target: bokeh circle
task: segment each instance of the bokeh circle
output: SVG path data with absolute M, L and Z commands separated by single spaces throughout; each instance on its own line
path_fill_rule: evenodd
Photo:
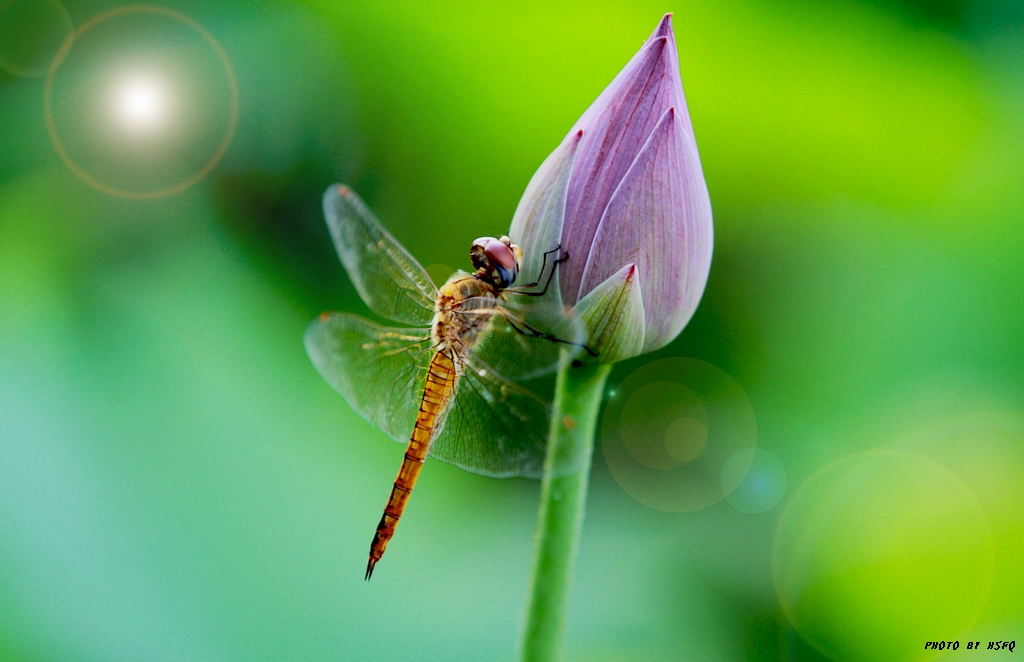
M 829 464 L 808 478 L 794 493 L 782 513 L 774 538 L 772 563 L 774 582 L 783 610 L 801 636 L 829 658 L 840 661 L 897 660 L 926 660 L 935 654 L 923 648 L 926 641 L 955 639 L 971 627 L 987 601 L 992 582 L 994 557 L 992 537 L 986 517 L 973 493 L 958 477 L 929 459 L 902 451 L 880 450 L 852 454 Z
M 728 503 L 739 511 L 750 514 L 758 514 L 772 509 L 781 501 L 786 489 L 786 474 L 784 466 L 777 456 L 770 452 L 761 448 L 745 448 L 735 453 L 724 465 L 721 474 L 721 487 Z
M 132 136 L 104 136 L 109 144 L 134 158 L 112 159 L 111 173 L 119 171 L 126 177 L 138 177 L 147 165 L 175 160 L 184 164 L 195 163 L 187 172 L 151 188 L 134 188 L 110 182 L 108 177 L 98 175 L 83 165 L 83 153 L 73 155 L 68 145 L 70 132 L 59 128 L 55 108 L 55 85 L 57 70 L 54 65 L 48 74 L 44 91 L 44 118 L 54 148 L 63 162 L 79 179 L 107 194 L 128 199 L 150 199 L 176 194 L 194 185 L 208 175 L 223 157 L 232 141 L 238 122 L 238 86 L 230 60 L 218 41 L 201 25 L 184 14 L 160 6 L 134 5 L 114 9 L 101 13 L 80 26 L 62 45 L 52 62 L 64 61 L 74 42 L 80 46 L 88 34 L 99 29 L 112 29 L 110 25 L 144 17 L 163 20 L 164 24 L 182 26 L 209 53 L 208 60 L 220 69 L 215 78 L 225 87 L 222 113 L 213 113 L 203 99 L 193 100 L 191 114 L 177 123 L 177 133 L 169 135 L 160 147 L 145 155 L 141 149 L 131 154 L 125 146 L 132 146 Z M 184 69 L 176 72 L 182 94 L 195 93 L 196 80 L 210 72 Z M 67 99 L 64 104 L 69 122 L 82 122 L 87 113 L 78 99 Z M 108 63 L 94 64 L 93 69 L 119 67 L 126 69 L 133 66 L 131 54 L 117 53 Z M 217 132 L 212 141 L 203 136 L 189 143 L 186 139 L 197 132 L 196 126 Z M 144 44 L 142 36 L 133 33 L 133 26 L 126 24 L 116 32 Z M 79 134 L 86 137 L 78 143 L 96 142 L 97 131 L 80 127 Z M 83 76 L 77 83 L 79 89 L 91 91 L 100 85 Z M 105 49 L 114 54 L 114 48 L 99 43 L 94 49 L 99 60 Z M 167 55 L 158 51 L 154 58 Z M 160 51 L 156 45 L 151 50 Z
M 65 7 L 57 0 L 0 0 L 0 67 L 13 75 L 25 78 L 40 77 L 57 69 L 70 49 L 74 29 L 72 20 Z
M 614 478 L 627 493 L 651 508 L 672 512 L 691 512 L 711 506 L 724 498 L 729 490 L 723 490 L 722 470 L 740 450 L 753 449 L 756 443 L 756 422 L 752 407 L 742 388 L 725 372 L 706 362 L 691 358 L 669 358 L 651 362 L 634 371 L 616 386 L 608 401 L 601 423 L 601 446 L 608 466 Z M 744 475 L 751 465 L 741 459 L 734 469 Z

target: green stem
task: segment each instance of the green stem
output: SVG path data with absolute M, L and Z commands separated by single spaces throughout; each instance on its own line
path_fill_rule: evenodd
M 560 658 L 568 591 L 584 514 L 596 422 L 604 386 L 612 365 L 593 365 L 573 366 L 563 355 L 557 379 L 551 428 L 541 495 L 540 511 L 535 538 L 534 564 L 529 601 L 520 652 L 522 662 L 553 662 Z M 577 468 L 573 473 L 558 475 L 551 468 L 569 466 Z

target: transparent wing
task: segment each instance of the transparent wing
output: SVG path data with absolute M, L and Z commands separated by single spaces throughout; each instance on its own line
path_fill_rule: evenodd
M 324 313 L 310 323 L 305 335 L 306 350 L 319 373 L 362 417 L 397 441 L 405 443 L 410 437 L 425 386 L 426 374 L 433 351 L 428 330 L 383 327 L 361 317 L 345 313 Z M 495 477 L 518 476 L 536 478 L 543 474 L 551 410 L 547 402 L 532 392 L 507 380 L 478 357 L 470 353 L 461 357 L 464 366 L 452 402 L 439 419 L 437 435 L 429 452 L 431 456 L 477 474 Z M 554 467 L 556 473 L 567 473 L 576 467 L 566 465 Z
M 432 318 L 436 289 L 425 271 L 418 263 L 381 224 L 357 194 L 344 184 L 334 184 L 325 191 L 323 198 L 324 213 L 338 254 L 359 294 L 373 312 L 387 319 L 412 325 L 427 325 Z
M 453 312 L 471 319 L 474 315 L 487 316 L 488 320 L 480 337 L 472 348 L 461 355 L 465 367 L 443 427 L 431 448 L 431 455 L 475 473 L 497 477 L 517 476 L 538 478 L 543 477 L 551 413 L 550 405 L 531 391 L 510 381 L 506 377 L 522 379 L 538 376 L 557 367 L 562 349 L 566 350 L 570 359 L 584 350 L 585 329 L 559 306 L 533 302 L 527 305 L 505 299 L 475 297 L 460 301 Z M 563 475 L 578 469 L 579 457 L 560 457 L 551 469 L 554 474 Z
M 550 406 L 535 394 L 502 378 L 478 359 L 467 365 L 461 376 L 454 400 L 448 411 L 443 427 L 431 447 L 430 455 L 474 473 L 494 477 L 520 477 L 540 478 L 543 474 L 551 411 Z M 559 474 L 571 471 L 574 467 L 561 466 L 554 469 Z
M 306 350 L 320 374 L 362 417 L 397 441 L 405 443 L 410 437 L 424 389 L 427 369 L 431 356 L 431 341 L 428 330 L 382 327 L 358 316 L 344 313 L 324 313 L 310 323 L 304 337 Z
M 585 330 L 575 318 L 567 316 L 561 306 L 530 302 L 526 305 L 516 300 L 473 297 L 460 302 L 456 309 L 458 313 L 470 318 L 476 315 L 486 315 L 491 317 L 485 331 L 471 351 L 483 364 L 490 366 L 505 377 L 515 379 L 528 379 L 551 372 L 557 368 L 561 349 L 567 350 L 571 359 L 585 350 Z

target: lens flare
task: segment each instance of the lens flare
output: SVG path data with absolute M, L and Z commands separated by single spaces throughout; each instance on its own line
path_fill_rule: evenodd
M 756 420 L 748 398 L 741 387 L 728 375 L 709 363 L 689 358 L 672 358 L 654 361 L 638 369 L 611 390 L 601 429 L 602 450 L 612 475 L 627 493 L 649 507 L 670 512 L 692 512 L 718 503 L 742 482 L 755 458 Z M 723 480 L 723 469 L 727 464 L 734 479 Z
M 738 451 L 724 465 L 721 476 L 722 489 L 728 503 L 739 511 L 750 514 L 758 514 L 772 509 L 781 501 L 786 489 L 786 473 L 782 462 L 772 453 L 760 448 L 749 448 Z
M 194 20 L 173 10 L 149 5 L 134 5 L 108 10 L 83 23 L 64 43 L 54 59 L 44 87 L 44 119 L 54 150 L 72 173 L 87 184 L 109 195 L 131 199 L 154 199 L 182 192 L 206 177 L 221 160 L 232 141 L 238 122 L 238 85 L 228 56 L 214 37 Z M 57 85 L 56 64 L 61 62 L 61 85 Z M 74 42 L 76 55 L 65 61 Z
M 113 95 L 114 116 L 121 127 L 134 134 L 150 134 L 165 125 L 170 113 L 170 104 L 169 91 L 164 83 L 152 75 L 136 75 L 119 82 Z
M 66 55 L 67 49 L 61 45 L 68 43 L 73 32 L 72 18 L 59 0 L 0 0 L 0 68 L 20 77 L 31 78 L 42 76 L 55 70 L 63 62 L 63 57 L 54 57 L 59 51 Z
M 937 655 L 923 644 L 934 639 L 956 640 L 972 626 L 986 603 L 993 579 L 994 554 L 993 539 L 986 515 L 971 490 L 950 471 L 921 456 L 900 451 L 880 450 L 850 454 L 818 470 L 793 493 L 780 517 L 773 544 L 772 563 L 774 581 L 782 609 L 796 629 L 808 642 L 831 659 L 852 662 L 883 660 L 929 660 Z

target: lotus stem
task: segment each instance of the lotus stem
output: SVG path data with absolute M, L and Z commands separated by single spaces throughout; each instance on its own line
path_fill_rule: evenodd
M 549 441 L 541 492 L 540 509 L 535 537 L 535 552 L 529 599 L 520 647 L 520 661 L 525 662 L 554 662 L 560 658 L 564 634 L 568 593 L 584 515 L 596 423 L 605 383 L 611 368 L 611 364 L 583 365 L 569 360 L 564 352 L 557 377 Z M 571 466 L 576 469 L 570 474 L 558 475 L 551 468 Z

